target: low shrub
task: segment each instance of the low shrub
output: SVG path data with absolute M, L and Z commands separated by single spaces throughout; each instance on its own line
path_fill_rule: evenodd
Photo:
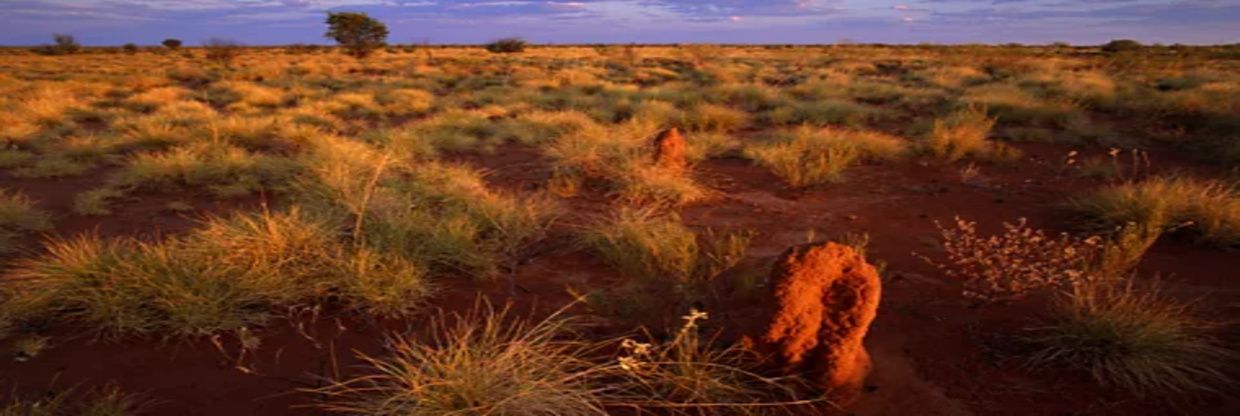
M 528 45 L 528 42 L 520 38 L 503 38 L 489 43 L 485 46 L 486 50 L 493 53 L 502 53 L 504 54 L 519 53 L 524 51 Z
M 1102 241 L 1095 237 L 1080 239 L 1064 233 L 1057 236 L 1049 236 L 1041 230 L 1029 227 L 1023 218 L 1014 224 L 1005 223 L 1002 235 L 980 236 L 975 223 L 956 218 L 955 224 L 949 228 L 935 222 L 941 233 L 943 248 L 947 258 L 947 263 L 931 262 L 948 276 L 963 280 L 965 288 L 964 296 L 986 302 L 1001 302 L 1022 298 L 1032 292 L 1052 288 L 1074 287 L 1090 279 L 1091 262 Z

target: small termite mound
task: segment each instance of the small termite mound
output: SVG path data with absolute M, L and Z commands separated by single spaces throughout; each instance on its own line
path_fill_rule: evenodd
M 818 387 L 826 391 L 836 402 L 849 402 L 857 396 L 871 368 L 870 358 L 863 345 L 863 339 L 876 315 L 881 293 L 881 284 L 878 272 L 855 249 L 837 243 L 828 242 L 796 246 L 784 252 L 775 264 L 770 277 L 774 306 L 764 333 L 760 339 L 766 350 L 775 352 L 785 371 L 805 374 Z
M 673 127 L 662 132 L 654 139 L 654 157 L 656 165 L 671 170 L 679 172 L 685 170 L 688 164 L 686 155 L 687 149 L 687 144 L 679 129 Z

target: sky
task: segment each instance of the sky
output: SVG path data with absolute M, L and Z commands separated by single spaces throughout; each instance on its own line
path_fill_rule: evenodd
M 557 1 L 475 0 L 0 0 L 0 45 L 30 45 L 50 42 L 52 33 L 69 33 L 85 45 L 156 44 L 165 38 L 179 38 L 192 45 L 217 36 L 250 45 L 302 43 L 327 43 L 323 21 L 327 11 L 362 11 L 385 22 L 391 30 L 390 43 L 481 43 L 503 37 L 519 36 L 536 43 L 777 43 L 812 44 L 846 42 L 875 43 L 1047 43 L 1100 44 L 1112 39 L 1134 39 L 1145 43 L 1192 44 L 1240 43 L 1240 0 L 653 0 L 573 0 Z

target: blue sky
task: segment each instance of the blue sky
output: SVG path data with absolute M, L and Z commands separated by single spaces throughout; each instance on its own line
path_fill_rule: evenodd
M 1059 41 L 1090 45 L 1117 38 L 1130 38 L 1149 43 L 1240 43 L 1240 0 L 657 0 L 571 0 L 541 1 L 495 0 L 0 0 L 0 45 L 23 45 L 49 42 L 51 33 L 71 33 L 83 44 L 98 45 L 127 43 L 154 44 L 170 36 L 195 44 L 212 37 L 224 37 L 248 44 L 325 43 L 323 21 L 325 11 L 364 11 L 388 23 L 393 43 L 478 43 L 506 36 L 521 36 L 539 43 L 715 42 L 726 43 L 829 43 L 841 41 L 896 43 L 1044 43 Z

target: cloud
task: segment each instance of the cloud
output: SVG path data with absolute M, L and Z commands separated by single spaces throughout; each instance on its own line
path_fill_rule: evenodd
M 477 42 L 506 35 L 524 35 L 543 42 L 656 41 L 830 42 L 841 38 L 888 42 L 1033 42 L 1050 39 L 1092 43 L 1112 37 L 1130 37 L 1148 41 L 1181 42 L 1237 42 L 1240 38 L 1240 4 L 1233 0 L 681 0 L 2 0 L 0 44 L 43 43 L 50 32 L 73 32 L 86 42 L 122 43 L 139 38 L 228 34 L 248 43 L 322 42 L 322 15 L 327 11 L 364 11 L 390 24 L 395 40 L 430 38 L 437 42 Z

